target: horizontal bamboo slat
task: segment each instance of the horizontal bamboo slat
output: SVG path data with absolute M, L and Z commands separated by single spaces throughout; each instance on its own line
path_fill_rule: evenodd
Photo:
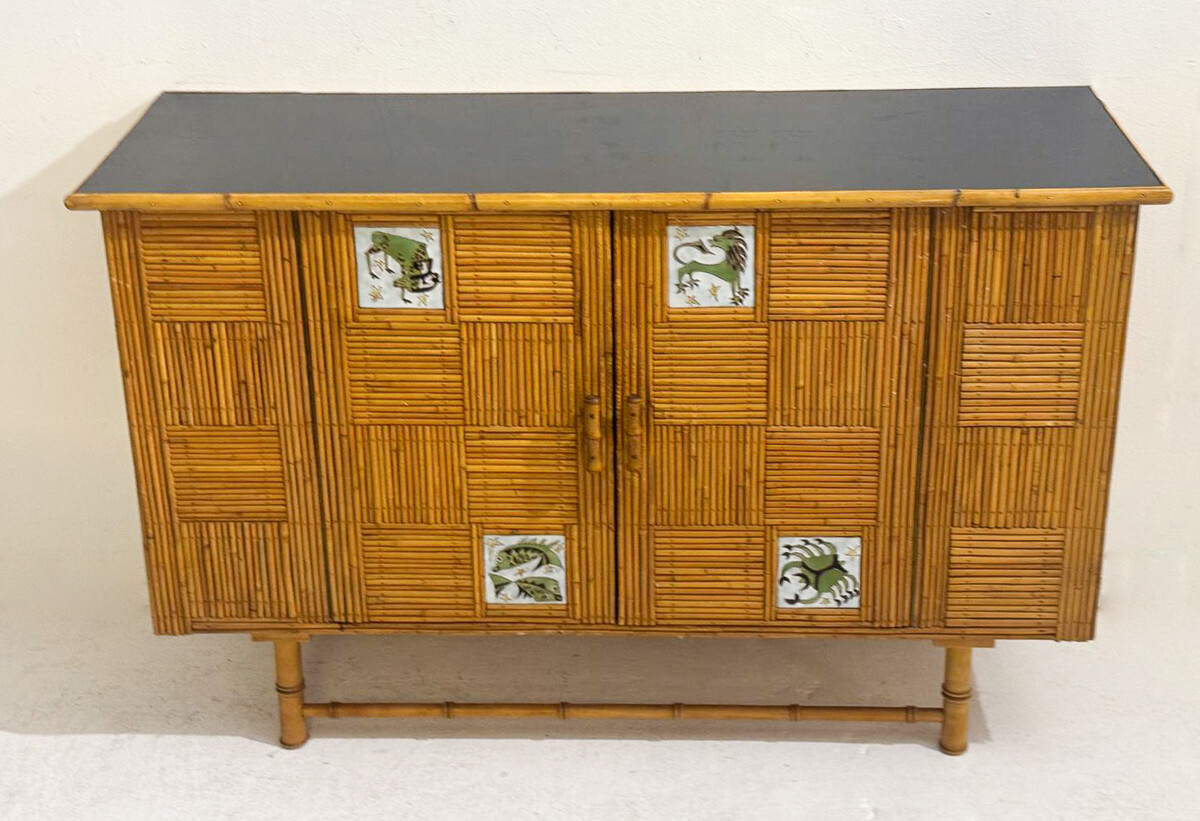
M 326 702 L 304 704 L 303 713 L 306 717 L 339 718 L 509 718 L 698 720 L 856 721 L 910 723 L 940 723 L 943 716 L 943 709 L 925 707 L 778 705 L 720 704 L 687 704 L 525 703 L 486 703 L 442 702 L 415 703 L 393 702 Z
M 1079 324 L 1060 325 L 1038 324 L 994 324 L 985 326 L 969 325 L 964 328 L 960 384 L 959 423 L 963 425 L 1074 425 L 1078 411 L 1084 328 Z

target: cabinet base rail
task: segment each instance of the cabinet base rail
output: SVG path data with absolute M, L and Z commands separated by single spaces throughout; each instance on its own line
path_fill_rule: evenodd
M 896 706 L 844 706 L 768 705 L 649 703 L 532 703 L 430 702 L 416 703 L 394 702 L 354 702 L 303 703 L 302 712 L 303 717 L 338 718 L 483 718 L 634 719 L 668 720 L 673 719 L 717 720 L 848 721 L 914 723 L 943 721 L 943 709 L 934 707 Z
M 254 639 L 274 642 L 281 731 L 280 744 L 286 748 L 298 748 L 308 740 L 307 718 L 510 718 L 704 720 L 849 721 L 911 723 L 937 723 L 941 725 L 940 750 L 953 756 L 967 750 L 971 650 L 973 646 L 987 646 L 982 642 L 958 644 L 943 641 L 946 652 L 942 707 L 895 706 L 741 705 L 736 704 L 512 702 L 305 702 L 300 643 L 308 636 L 255 635 Z

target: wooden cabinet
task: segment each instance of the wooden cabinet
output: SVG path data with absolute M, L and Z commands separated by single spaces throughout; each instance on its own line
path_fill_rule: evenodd
M 334 95 L 165 95 L 68 204 L 103 212 L 157 632 L 244 631 L 276 641 L 285 744 L 303 741 L 305 715 L 512 713 L 512 705 L 304 704 L 297 643 L 313 633 L 420 630 L 870 635 L 932 638 L 950 647 L 943 708 L 762 708 L 762 717 L 941 721 L 946 751 L 964 750 L 969 649 L 1002 638 L 1088 639 L 1092 636 L 1137 206 L 1171 197 L 1086 89 L 839 93 L 834 94 L 390 96 L 356 102 Z M 523 705 L 524 714 L 743 717 L 761 708 L 670 705 Z M 470 111 L 496 129 L 433 150 Z M 716 133 L 713 144 L 666 141 L 671 120 Z M 1035 118 L 1020 135 L 968 125 L 1005 115 Z M 916 109 L 926 125 L 889 127 L 888 111 Z M 388 142 L 388 117 L 413 123 L 401 148 Z M 288 141 L 297 124 L 347 143 Z M 742 116 L 748 136 L 713 126 L 725 114 Z M 405 156 L 400 170 L 378 171 L 387 146 Z M 358 111 L 366 124 L 337 120 L 332 111 Z M 883 152 L 854 158 L 856 140 Z

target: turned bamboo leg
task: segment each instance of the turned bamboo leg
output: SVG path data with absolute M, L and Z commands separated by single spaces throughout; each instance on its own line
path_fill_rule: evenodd
M 943 701 L 943 721 L 940 742 L 940 749 L 948 755 L 960 755 L 966 751 L 968 744 L 968 719 L 971 696 L 971 646 L 946 646 L 945 651 L 945 671 L 942 689 Z
M 275 686 L 278 696 L 281 731 L 280 742 L 283 747 L 293 749 L 302 746 L 307 740 L 308 736 L 305 718 L 303 714 L 304 690 L 301 649 L 300 641 L 295 639 L 274 639 L 276 674 Z

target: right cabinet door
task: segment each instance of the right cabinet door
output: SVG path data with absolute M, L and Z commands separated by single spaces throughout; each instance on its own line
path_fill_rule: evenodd
M 614 216 L 615 312 L 618 340 L 620 621 L 625 624 L 738 630 L 896 627 L 910 625 L 915 558 L 913 546 L 931 246 L 930 213 L 926 208 L 693 214 L 619 213 Z
M 924 526 L 920 555 L 918 626 L 993 635 L 1088 639 L 1092 635 L 1132 260 L 1136 207 L 1025 209 L 957 209 L 938 213 L 929 391 Z

